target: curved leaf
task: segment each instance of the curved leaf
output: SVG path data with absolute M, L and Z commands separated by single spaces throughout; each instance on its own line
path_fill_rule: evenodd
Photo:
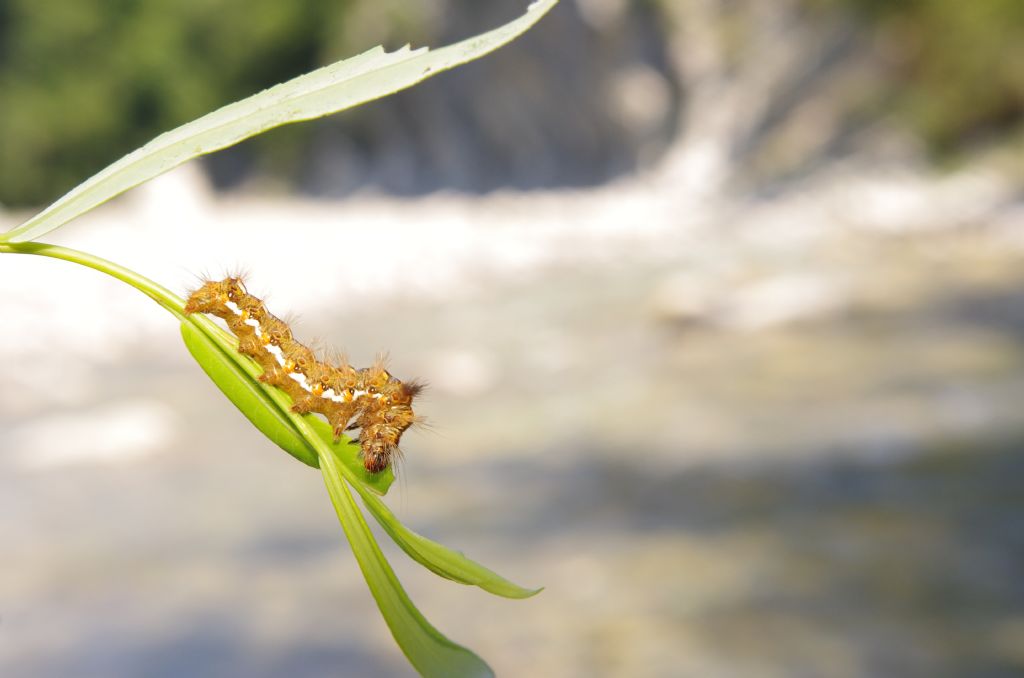
M 215 334 L 206 328 L 187 321 L 181 324 L 182 337 L 189 351 L 209 377 L 250 422 L 279 447 L 309 466 L 319 467 L 319 456 L 315 446 L 293 423 L 293 417 L 301 416 L 290 412 L 290 403 L 284 393 L 259 381 L 260 367 L 237 352 L 226 338 Z M 386 493 L 394 479 L 391 469 L 375 474 L 368 473 L 359 459 L 360 447 L 344 437 L 335 444 L 330 426 L 314 415 L 306 415 L 305 424 L 311 428 L 313 435 L 343 463 L 361 489 L 378 494 Z M 222 332 L 216 325 L 208 324 L 218 332 Z
M 251 378 L 211 339 L 190 323 L 181 323 L 181 334 L 187 349 L 207 375 L 250 422 L 273 442 L 287 452 L 304 463 L 315 468 L 320 468 L 317 454 L 301 437 L 287 418 L 273 403 L 257 382 Z
M 491 669 L 483 660 L 469 650 L 449 640 L 427 621 L 411 601 L 382 553 L 342 477 L 334 455 L 324 455 L 321 459 L 321 470 L 334 507 L 371 592 L 393 636 L 405 655 L 420 674 L 427 677 L 450 678 L 493 676 Z
M 529 598 L 544 589 L 526 589 L 511 582 L 462 554 L 420 535 L 404 526 L 394 515 L 383 501 L 356 485 L 355 488 L 369 511 L 400 548 L 416 561 L 440 576 L 467 585 L 475 585 L 493 594 L 510 598 Z
M 41 212 L 1 237 L 0 241 L 22 242 L 36 239 L 129 189 L 196 157 L 230 146 L 242 140 L 281 125 L 328 115 L 402 90 L 443 71 L 476 59 L 504 45 L 528 29 L 556 4 L 558 0 L 540 0 L 530 6 L 525 14 L 497 29 L 437 50 L 403 48 L 388 54 L 380 46 L 359 55 L 316 70 L 224 107 L 161 135 L 101 171 L 72 190 Z

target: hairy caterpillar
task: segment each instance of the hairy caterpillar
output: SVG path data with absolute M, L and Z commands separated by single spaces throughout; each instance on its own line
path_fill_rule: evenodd
M 292 398 L 292 411 L 299 413 L 315 412 L 324 415 L 332 427 L 336 440 L 345 430 L 360 429 L 359 439 L 365 468 L 373 474 L 385 470 L 389 465 L 404 431 L 419 420 L 412 410 L 412 401 L 424 386 L 416 381 L 402 382 L 388 373 L 379 358 L 371 367 L 356 370 L 344 360 L 335 365 L 317 359 L 313 351 L 294 339 L 288 324 L 268 312 L 260 299 L 247 293 L 240 277 L 228 277 L 221 281 L 209 281 L 190 294 L 184 309 L 185 313 L 206 313 L 222 318 L 239 341 L 238 352 L 253 358 L 263 369 L 261 380 L 281 389 Z

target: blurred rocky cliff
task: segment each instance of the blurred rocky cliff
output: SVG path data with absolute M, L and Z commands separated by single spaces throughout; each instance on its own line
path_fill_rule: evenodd
M 595 185 L 640 170 L 663 167 L 675 191 L 717 192 L 726 187 L 756 193 L 780 191 L 837 160 L 869 153 L 906 166 L 937 160 L 960 165 L 996 148 L 1019 164 L 1024 97 L 1024 5 L 1014 0 L 879 3 L 868 0 L 564 0 L 541 27 L 491 57 L 398 95 L 341 116 L 276 131 L 208 159 L 206 166 L 222 189 L 250 185 L 338 198 L 365 188 L 405 196 L 443 189 L 472 192 Z M 263 87 L 378 44 L 442 45 L 495 26 L 522 12 L 525 2 L 302 0 L 282 6 L 271 0 L 169 3 L 147 0 L 118 7 L 96 0 L 60 0 L 42 5 L 24 0 L 0 0 L 0 204 L 28 206 L 48 202 L 85 177 L 158 133 Z

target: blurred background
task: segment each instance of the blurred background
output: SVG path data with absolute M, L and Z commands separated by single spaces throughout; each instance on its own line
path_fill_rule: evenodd
M 479 652 L 503 676 L 1017 676 L 1024 670 L 1024 413 L 1024 4 L 1017 0 L 564 0 L 531 33 L 492 56 L 350 113 L 277 130 L 159 178 L 54 234 L 51 240 L 107 257 L 184 294 L 201 277 L 241 268 L 275 314 L 294 314 L 298 336 L 347 352 L 357 366 L 388 350 L 393 373 L 431 382 L 420 408 L 432 426 L 405 436 L 406 459 L 388 503 L 410 527 L 476 558 L 517 582 L 547 589 L 529 601 L 508 601 L 438 579 L 384 544 L 412 598 L 442 631 Z M 129 287 L 60 261 L 3 256 L 0 272 L 0 676 L 409 676 L 346 546 L 320 477 L 261 439 L 188 358 L 171 317 Z M 100 168 L 165 130 L 276 82 L 376 45 L 444 45 L 519 16 L 526 3 L 461 0 L 235 0 L 199 1 L 0 0 L 0 228 L 10 228 Z

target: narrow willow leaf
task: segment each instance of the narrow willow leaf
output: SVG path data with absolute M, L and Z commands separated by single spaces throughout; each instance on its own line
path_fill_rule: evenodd
M 341 475 L 335 455 L 324 455 L 319 462 L 331 500 L 370 590 L 393 636 L 405 655 L 420 674 L 427 677 L 450 678 L 492 676 L 493 672 L 485 662 L 471 651 L 451 641 L 430 624 L 410 600 L 380 549 Z
M 285 415 L 277 408 L 257 382 L 248 375 L 211 339 L 189 322 L 181 323 L 181 332 L 186 347 L 206 374 L 239 410 L 262 432 L 274 443 L 304 463 L 315 468 L 319 467 L 317 454 L 302 438 Z
M 319 458 L 315 443 L 307 439 L 291 420 L 298 416 L 289 411 L 287 396 L 264 384 L 258 380 L 260 368 L 245 357 L 237 353 L 232 345 L 223 345 L 224 338 L 215 339 L 191 322 L 183 322 L 181 326 L 182 337 L 190 353 L 216 385 L 253 425 L 278 446 L 307 465 L 319 467 Z M 306 415 L 306 423 L 325 446 L 332 451 L 351 473 L 361 490 L 379 494 L 386 493 L 394 479 L 391 469 L 375 474 L 368 473 L 359 459 L 360 447 L 344 437 L 335 444 L 330 425 L 313 415 Z
M 499 28 L 437 50 L 403 48 L 388 54 L 380 46 L 359 55 L 316 70 L 224 107 L 162 135 L 107 167 L 66 194 L 40 213 L 0 237 L 0 241 L 22 242 L 36 239 L 129 189 L 198 156 L 227 147 L 277 126 L 328 115 L 402 90 L 443 71 L 479 58 L 509 42 L 532 26 L 556 4 L 558 0 L 538 0 L 520 17 Z
M 474 585 L 496 595 L 518 599 L 531 597 L 544 589 L 526 589 L 511 582 L 462 554 L 418 534 L 404 526 L 381 500 L 356 485 L 355 488 L 369 511 L 388 534 L 411 558 L 440 576 L 467 585 Z

